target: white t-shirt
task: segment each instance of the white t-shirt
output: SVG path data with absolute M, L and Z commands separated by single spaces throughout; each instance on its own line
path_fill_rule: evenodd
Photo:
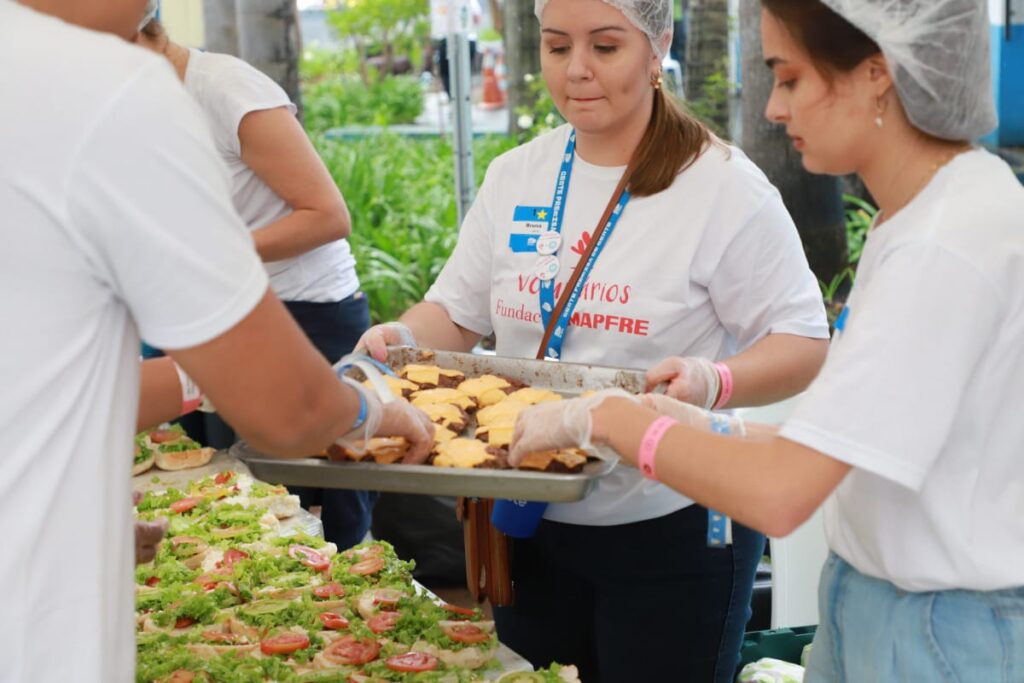
M 242 161 L 238 130 L 243 117 L 251 112 L 284 107 L 293 113 L 297 110 L 282 88 L 267 76 L 244 61 L 232 56 L 191 49 L 184 81 L 185 90 L 196 99 L 207 116 L 218 151 L 226 163 L 230 174 L 233 204 L 250 230 L 257 230 L 291 213 L 293 209 Z M 348 240 L 338 239 L 293 258 L 265 263 L 273 291 L 284 301 L 337 302 L 353 294 L 360 288 Z
M 631 198 L 585 286 L 562 350 L 562 361 L 644 369 L 671 355 L 728 358 L 772 332 L 826 339 L 828 330 L 819 289 L 808 265 L 794 226 L 776 190 L 740 150 L 711 147 L 666 190 L 652 197 Z M 523 246 L 526 238 L 547 230 L 556 179 L 570 128 L 563 126 L 499 157 L 491 164 L 475 202 L 464 221 L 455 251 L 425 299 L 443 305 L 457 324 L 481 334 L 496 333 L 498 355 L 534 358 L 543 333 L 534 268 L 538 254 Z M 579 503 L 550 505 L 546 515 L 551 520 L 590 525 L 622 524 L 666 515 L 693 502 L 667 487 L 645 479 L 634 469 L 622 466 L 600 481 L 593 494 Z M 624 169 L 591 165 L 577 154 L 564 209 L 557 292 L 570 276 Z
M 985 151 L 971 151 L 952 160 L 909 205 L 869 235 L 848 305 L 849 314 L 842 331 L 836 334 L 825 367 L 780 433 L 784 436 L 854 466 L 825 505 L 826 530 L 830 547 L 863 573 L 886 580 L 906 590 L 923 591 L 959 588 L 990 590 L 1024 585 L 1024 217 L 1024 192 L 1005 163 Z
M 110 682 L 134 679 L 134 548 L 131 516 L 130 467 L 138 402 L 140 333 L 164 349 L 188 348 L 217 337 L 247 315 L 267 291 L 267 278 L 245 229 L 230 204 L 228 180 L 199 110 L 183 92 L 167 61 L 114 37 L 77 28 L 10 2 L 0 0 L 0 93 L 17 93 L 18 105 L 0 107 L 0 352 L 0 432 L 5 446 L 0 461 L 0 517 L 4 522 L 0 569 L 3 615 L 0 619 L 0 681 Z

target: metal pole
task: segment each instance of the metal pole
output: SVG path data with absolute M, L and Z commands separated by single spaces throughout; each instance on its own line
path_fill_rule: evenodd
M 453 135 L 453 147 L 455 162 L 457 217 L 460 226 L 473 201 L 475 194 L 475 184 L 472 143 L 471 94 L 471 80 L 468 33 L 470 16 L 468 0 L 448 0 L 448 23 L 447 52 L 449 59 L 449 70 L 454 118 Z

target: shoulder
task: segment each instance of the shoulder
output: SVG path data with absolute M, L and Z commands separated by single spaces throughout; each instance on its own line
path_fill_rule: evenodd
M 668 191 L 698 191 L 704 194 L 712 190 L 714 197 L 736 202 L 751 208 L 758 209 L 770 198 L 780 198 L 779 193 L 762 171 L 740 148 L 721 141 L 714 141 L 705 149 L 695 161 L 678 176 Z
M 488 175 L 519 174 L 527 173 L 531 175 L 544 166 L 556 165 L 560 162 L 568 137 L 570 129 L 569 124 L 564 124 L 502 154 L 494 159 L 488 169 Z
M 185 83 L 186 89 L 206 105 L 234 108 L 253 105 L 259 107 L 292 105 L 283 89 L 268 76 L 243 60 L 231 55 L 206 52 L 192 49 Z

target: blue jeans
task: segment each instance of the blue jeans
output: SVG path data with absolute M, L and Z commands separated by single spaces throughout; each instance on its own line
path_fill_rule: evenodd
M 863 575 L 833 552 L 825 563 L 819 587 L 819 621 L 804 682 L 808 683 L 849 683 L 896 681 L 970 683 L 1019 683 L 1024 680 L 1024 587 L 989 592 L 954 590 L 931 592 L 907 592 L 886 581 Z
M 543 520 L 534 538 L 511 540 L 511 571 L 516 604 L 494 609 L 499 639 L 539 668 L 554 661 L 578 665 L 581 679 L 587 683 L 627 683 L 655 681 L 678 683 L 729 683 L 734 682 L 745 625 L 749 619 L 753 581 L 764 546 L 764 536 L 739 524 L 733 524 L 733 545 L 720 549 L 706 546 L 707 509 L 692 505 L 664 517 L 616 526 L 581 526 Z

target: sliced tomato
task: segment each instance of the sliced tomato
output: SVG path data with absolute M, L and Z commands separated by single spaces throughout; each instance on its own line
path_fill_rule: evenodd
M 324 628 L 331 630 L 341 630 L 348 629 L 349 625 L 349 620 L 333 612 L 323 612 L 318 616 Z
M 160 583 L 160 578 L 155 576 L 147 578 L 144 584 L 151 587 L 155 586 Z
M 386 563 L 382 557 L 375 557 L 369 559 L 363 560 L 352 565 L 348 570 L 349 573 L 362 576 L 371 575 L 377 573 L 383 569 Z
M 373 604 L 381 607 L 381 609 L 395 609 L 405 594 L 398 590 L 394 589 L 378 589 L 373 591 Z
M 222 485 L 228 483 L 235 475 L 234 471 L 226 470 L 217 474 L 214 480 L 214 484 Z
M 150 431 L 149 436 L 150 440 L 155 444 L 170 443 L 181 439 L 184 435 L 178 431 L 167 429 L 157 429 Z
M 263 653 L 268 655 L 285 654 L 289 654 L 298 650 L 304 649 L 310 647 L 310 641 L 307 635 L 294 632 L 285 632 L 260 641 L 260 648 Z
M 324 600 L 336 597 L 343 597 L 345 594 L 345 590 L 343 586 L 338 583 L 330 583 L 318 586 L 313 588 L 313 596 L 319 599 Z
M 401 615 L 399 612 L 381 612 L 371 617 L 367 622 L 367 626 L 375 633 L 380 634 L 394 629 Z
M 195 620 L 187 617 L 180 617 L 176 620 L 174 628 L 177 629 L 181 629 L 186 628 L 196 623 Z
M 490 638 L 490 634 L 471 623 L 461 623 L 453 625 L 442 625 L 442 629 L 447 637 L 456 642 L 467 644 L 475 644 L 487 642 Z
M 211 590 L 219 584 L 227 581 L 232 576 L 228 575 L 215 573 L 207 573 L 201 575 L 194 579 L 194 582 L 200 584 L 206 590 Z
M 361 560 L 370 559 L 370 558 L 383 556 L 385 551 L 382 545 L 372 545 L 367 547 L 358 549 L 351 548 L 343 552 L 342 555 L 345 559 L 354 559 L 358 557 Z
M 360 665 L 365 664 L 377 658 L 381 646 L 374 640 L 369 638 L 359 639 L 350 635 L 336 640 L 323 650 L 323 655 L 329 662 L 339 665 Z
M 330 567 L 330 560 L 325 556 L 314 549 L 306 546 L 295 544 L 288 547 L 288 556 L 317 571 L 324 571 Z
M 226 568 L 231 569 L 239 561 L 250 558 L 248 554 L 240 550 L 233 548 L 226 550 L 221 561 L 219 564 Z
M 445 610 L 456 615 L 471 617 L 477 614 L 475 610 L 463 607 L 448 603 L 443 603 L 442 606 Z
M 403 654 L 390 657 L 385 661 L 385 665 L 390 669 L 397 672 L 419 672 L 430 671 L 436 669 L 438 665 L 438 659 L 431 654 L 420 652 L 411 651 Z
M 169 507 L 171 512 L 179 514 L 186 512 L 196 507 L 200 503 L 202 502 L 202 498 L 194 497 L 187 497 L 174 502 Z

